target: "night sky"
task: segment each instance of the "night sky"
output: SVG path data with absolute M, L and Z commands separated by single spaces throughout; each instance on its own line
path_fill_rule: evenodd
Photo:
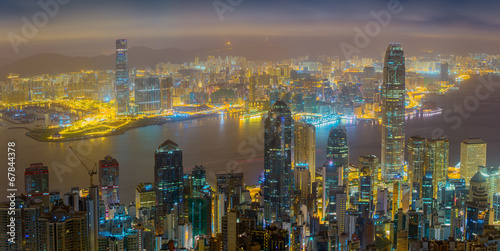
M 250 43 L 265 39 L 284 46 L 313 47 L 327 54 L 339 53 L 341 42 L 353 44 L 355 34 L 354 27 L 364 28 L 367 23 L 376 20 L 370 15 L 371 11 L 379 12 L 388 9 L 388 1 L 360 0 L 329 0 L 325 1 L 313 0 L 219 0 L 219 8 L 230 6 L 231 10 L 219 15 L 212 0 L 177 0 L 140 1 L 124 0 L 72 0 L 60 6 L 60 10 L 31 38 L 27 38 L 28 43 L 19 45 L 19 50 L 17 54 L 9 41 L 9 34 L 22 35 L 23 17 L 32 20 L 35 14 L 44 10 L 33 0 L 1 0 L 0 5 L 1 32 L 0 43 L 0 58 L 16 59 L 39 53 L 53 52 L 68 55 L 82 55 L 89 56 L 112 53 L 114 44 L 113 40 L 117 38 L 127 38 L 130 46 L 146 46 L 157 49 L 171 48 L 197 49 L 222 45 L 226 40 L 238 44 Z M 403 0 L 398 2 L 402 9 L 400 13 L 391 15 L 391 20 L 387 26 L 381 28 L 379 35 L 373 37 L 359 55 L 380 55 L 388 42 L 401 42 L 407 52 L 416 55 L 428 51 L 463 54 L 469 52 L 498 53 L 500 38 L 500 1 L 463 1 L 451 0 L 445 1 Z M 51 2 L 57 0 L 42 0 L 42 2 Z

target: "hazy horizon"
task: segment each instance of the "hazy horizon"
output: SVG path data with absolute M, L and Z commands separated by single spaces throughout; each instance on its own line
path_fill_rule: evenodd
M 175 48 L 193 50 L 222 46 L 229 41 L 236 45 L 249 44 L 267 39 L 271 43 L 296 48 L 306 53 L 342 56 L 341 43 L 354 45 L 358 27 L 365 32 L 365 28 L 375 23 L 379 28 L 371 26 L 374 35 L 369 37 L 369 42 L 359 48 L 359 56 L 380 56 L 389 42 L 400 42 L 410 56 L 431 50 L 437 54 L 497 53 L 498 49 L 500 20 L 495 12 L 500 3 L 491 0 L 481 1 L 370 1 L 358 0 L 346 2 L 313 0 L 309 1 L 287 0 L 265 1 L 231 0 L 200 1 L 196 0 L 180 1 L 120 1 L 114 0 L 103 3 L 95 0 L 82 2 L 65 0 L 45 0 L 46 8 L 33 1 L 9 1 L 0 2 L 1 21 L 0 58 L 15 60 L 41 53 L 56 53 L 71 56 L 93 56 L 113 53 L 115 38 L 128 38 L 130 47 L 146 46 L 154 49 Z M 33 19 L 39 21 L 36 32 L 26 35 L 23 31 L 26 21 L 33 23 Z M 390 21 L 382 23 L 375 17 L 378 13 L 384 21 L 383 13 L 390 13 Z M 398 11 L 390 12 L 391 8 Z

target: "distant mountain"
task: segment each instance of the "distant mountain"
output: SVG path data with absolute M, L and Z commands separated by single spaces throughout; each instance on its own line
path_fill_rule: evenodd
M 146 47 L 133 47 L 129 49 L 129 67 L 141 69 L 148 67 L 154 68 L 158 62 L 163 62 L 182 63 L 194 61 L 194 57 L 200 57 L 200 60 L 205 60 L 207 56 L 243 56 L 250 60 L 281 60 L 287 58 L 303 55 L 298 51 L 289 47 L 264 42 L 254 44 L 238 46 L 227 46 L 219 48 L 207 48 L 193 51 L 175 48 L 163 49 L 153 49 Z M 0 78 L 4 79 L 10 73 L 16 73 L 23 77 L 29 77 L 44 74 L 58 74 L 70 72 L 78 72 L 82 70 L 98 70 L 115 69 L 115 54 L 90 57 L 74 57 L 51 53 L 45 53 L 32 56 L 13 62 L 2 65 L 0 60 Z

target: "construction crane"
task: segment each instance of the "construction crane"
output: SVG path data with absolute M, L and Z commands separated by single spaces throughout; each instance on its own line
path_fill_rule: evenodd
M 92 187 L 94 186 L 93 181 L 93 176 L 97 174 L 97 164 L 98 163 L 94 162 L 94 166 L 91 170 L 82 160 L 81 157 L 82 157 L 89 161 L 93 162 L 93 161 L 78 153 L 70 146 L 69 145 L 69 149 L 74 153 L 77 158 L 87 171 L 89 175 L 90 181 L 90 187 Z

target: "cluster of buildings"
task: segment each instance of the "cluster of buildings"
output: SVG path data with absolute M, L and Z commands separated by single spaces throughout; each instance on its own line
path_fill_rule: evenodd
M 486 142 L 472 137 L 461 142 L 460 166 L 456 168 L 449 168 L 449 141 L 445 138 L 425 138 L 417 135 L 409 137 L 405 134 L 406 100 L 406 60 L 400 44 L 390 44 L 385 54 L 380 87 L 375 67 L 364 67 L 362 74 L 365 83 L 361 92 L 346 81 L 337 82 L 343 87 L 334 100 L 352 105 L 363 99 L 376 104 L 381 121 L 381 155 L 350 156 L 347 129 L 333 126 L 327 138 L 326 159 L 316 160 L 316 128 L 305 121 L 295 120 L 292 111 L 317 112 L 317 103 L 332 99 L 325 81 L 317 81 L 310 77 L 332 69 L 324 64 L 301 59 L 297 63 L 301 70 L 295 71 L 285 64 L 261 69 L 267 74 L 255 76 L 241 70 L 238 79 L 231 75 L 234 70 L 228 67 L 218 69 L 223 75 L 207 75 L 245 82 L 248 76 L 249 86 L 246 96 L 249 109 L 269 109 L 264 125 L 264 174 L 258 186 L 246 186 L 243 172 L 215 174 L 215 180 L 209 183 L 205 167 L 197 166 L 189 173 L 184 173 L 182 148 L 169 139 L 155 150 L 154 181 L 137 184 L 135 191 L 135 201 L 129 205 L 121 204 L 119 197 L 119 163 L 109 155 L 99 162 L 99 184 L 82 190 L 75 188 L 64 194 L 49 191 L 48 167 L 40 163 L 31 165 L 25 172 L 26 193 L 15 200 L 18 242 L 10 244 L 4 236 L 0 236 L 0 250 L 392 250 L 500 250 L 500 229 L 494 223 L 500 220 L 499 167 L 486 167 Z M 175 92 L 172 79 L 147 76 L 135 80 L 135 104 L 137 111 L 172 109 Z M 116 96 L 117 114 L 128 114 L 131 105 L 128 70 L 126 40 L 117 40 Z M 202 71 L 223 64 L 223 60 L 210 57 L 206 63 L 194 62 L 192 66 Z M 8 203 L 0 206 L 0 231 L 4 232 L 8 218 Z M 160 64 L 157 71 L 170 71 L 177 66 L 170 64 Z M 226 58 L 225 64 L 246 62 L 244 58 Z M 448 64 L 442 63 L 441 79 L 448 78 Z M 374 62 L 364 59 L 354 59 L 347 66 Z M 215 98 L 227 101 L 231 93 L 220 92 Z M 332 77 L 353 78 L 360 74 L 336 74 Z M 276 90 L 267 94 L 263 85 Z

